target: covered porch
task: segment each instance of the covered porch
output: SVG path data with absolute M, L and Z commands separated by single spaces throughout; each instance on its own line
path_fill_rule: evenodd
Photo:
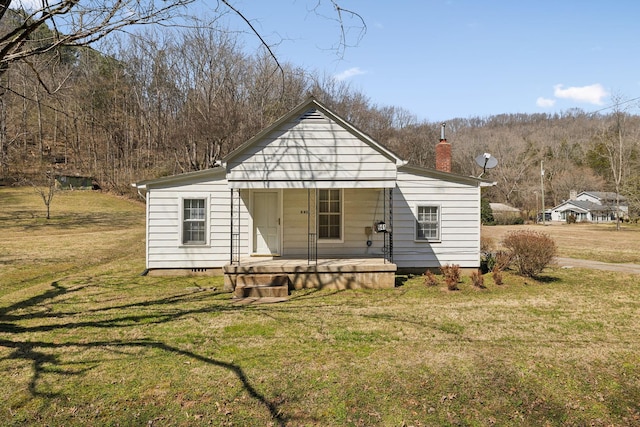
M 241 288 L 281 285 L 285 276 L 288 289 L 316 288 L 341 290 L 346 289 L 366 288 L 371 289 L 394 288 L 397 265 L 384 258 L 319 258 L 312 262 L 305 258 L 267 258 L 251 257 L 238 264 L 232 263 L 223 266 L 225 289 L 231 292 Z
M 394 287 L 396 266 L 393 262 L 393 191 L 396 187 L 397 167 L 405 163 L 391 152 L 317 102 L 313 98 L 225 157 L 226 177 L 230 191 L 230 261 L 224 268 L 225 284 L 229 290 L 244 286 L 264 286 L 272 281 L 280 284 L 285 277 L 290 288 L 332 288 L 337 289 Z

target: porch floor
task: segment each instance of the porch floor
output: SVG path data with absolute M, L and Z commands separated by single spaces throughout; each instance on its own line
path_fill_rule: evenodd
M 307 259 L 293 258 L 265 258 L 254 257 L 241 260 L 239 265 L 226 264 L 223 268 L 226 290 L 232 291 L 248 282 L 255 282 L 258 276 L 266 277 L 280 275 L 288 275 L 290 287 L 294 289 L 313 288 L 347 289 L 364 288 L 391 288 L 395 286 L 396 265 L 382 258 L 326 258 L 318 259 L 316 263 L 309 263 Z

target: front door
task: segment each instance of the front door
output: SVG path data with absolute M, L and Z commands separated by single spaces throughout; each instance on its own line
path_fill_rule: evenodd
M 274 255 L 279 254 L 280 249 L 279 244 L 279 221 L 280 223 L 278 200 L 278 192 L 253 192 L 253 216 L 254 234 L 253 253 L 260 255 Z

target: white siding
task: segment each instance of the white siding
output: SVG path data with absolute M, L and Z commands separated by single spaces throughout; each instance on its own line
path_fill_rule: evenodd
M 479 186 L 442 180 L 420 175 L 399 171 L 397 187 L 394 191 L 393 246 L 393 258 L 399 268 L 418 268 L 437 267 L 447 264 L 457 264 L 464 268 L 479 267 L 480 259 L 480 190 Z M 416 207 L 418 205 L 440 206 L 441 238 L 438 242 L 415 241 Z
M 329 119 L 316 110 L 311 109 L 300 117 L 284 123 L 228 162 L 228 179 L 234 188 L 355 188 L 390 187 L 394 185 L 396 174 L 395 160 L 390 158 L 337 123 Z
M 212 268 L 221 267 L 230 261 L 230 191 L 222 173 L 218 179 L 210 179 L 204 182 L 188 182 L 162 188 L 149 188 L 147 194 L 147 269 L 163 268 Z M 194 197 L 208 198 L 208 244 L 204 246 L 183 246 L 180 240 L 180 221 L 181 199 Z M 247 236 L 248 214 L 244 204 L 241 204 L 241 254 L 248 253 Z
M 373 233 L 369 236 L 372 242 L 372 246 L 367 246 L 367 236 L 365 232 L 365 227 L 372 227 L 375 220 L 384 220 L 384 198 L 382 189 L 344 189 L 343 194 L 343 223 L 342 231 L 343 235 L 341 241 L 318 241 L 318 258 L 347 257 L 382 257 L 384 235 Z M 283 256 L 306 257 L 308 248 L 308 217 L 306 212 L 308 204 L 308 193 L 306 189 L 292 189 L 283 191 Z
M 445 264 L 458 264 L 462 267 L 479 267 L 480 212 L 479 190 L 477 186 L 442 180 L 400 171 L 397 186 L 394 190 L 393 222 L 394 262 L 401 268 L 417 268 L 438 267 Z M 147 268 L 212 268 L 221 267 L 230 261 L 230 191 L 222 173 L 220 178 L 189 182 L 163 188 L 149 188 L 147 195 Z M 365 234 L 365 227 L 372 227 L 375 221 L 384 220 L 387 200 L 382 189 L 343 189 L 343 237 L 340 242 L 318 242 L 318 257 L 382 257 L 384 235 L 380 233 Z M 290 189 L 282 191 L 282 255 L 286 257 L 307 257 L 307 211 L 308 202 L 306 189 Z M 205 197 L 209 200 L 208 245 L 200 247 L 180 245 L 180 202 L 185 197 Z M 419 204 L 440 206 L 441 240 L 437 242 L 415 241 L 415 208 Z M 248 255 L 251 229 L 248 209 L 250 194 L 248 190 L 241 190 L 241 257 Z M 366 244 L 368 237 L 372 242 L 371 247 Z

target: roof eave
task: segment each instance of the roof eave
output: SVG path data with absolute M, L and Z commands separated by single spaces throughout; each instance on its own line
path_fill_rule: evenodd
M 222 173 L 226 173 L 225 168 L 221 167 L 212 168 L 178 174 L 146 180 L 130 184 L 134 188 L 147 190 L 151 187 L 164 184 L 169 184 L 178 183 L 200 177 L 214 176 Z
M 424 174 L 448 181 L 456 181 L 483 187 L 489 187 L 497 185 L 497 182 L 471 176 L 462 175 L 454 173 L 441 171 L 436 169 L 422 167 L 411 165 L 405 165 L 398 168 L 398 170 L 403 170 L 407 172 L 420 174 Z

